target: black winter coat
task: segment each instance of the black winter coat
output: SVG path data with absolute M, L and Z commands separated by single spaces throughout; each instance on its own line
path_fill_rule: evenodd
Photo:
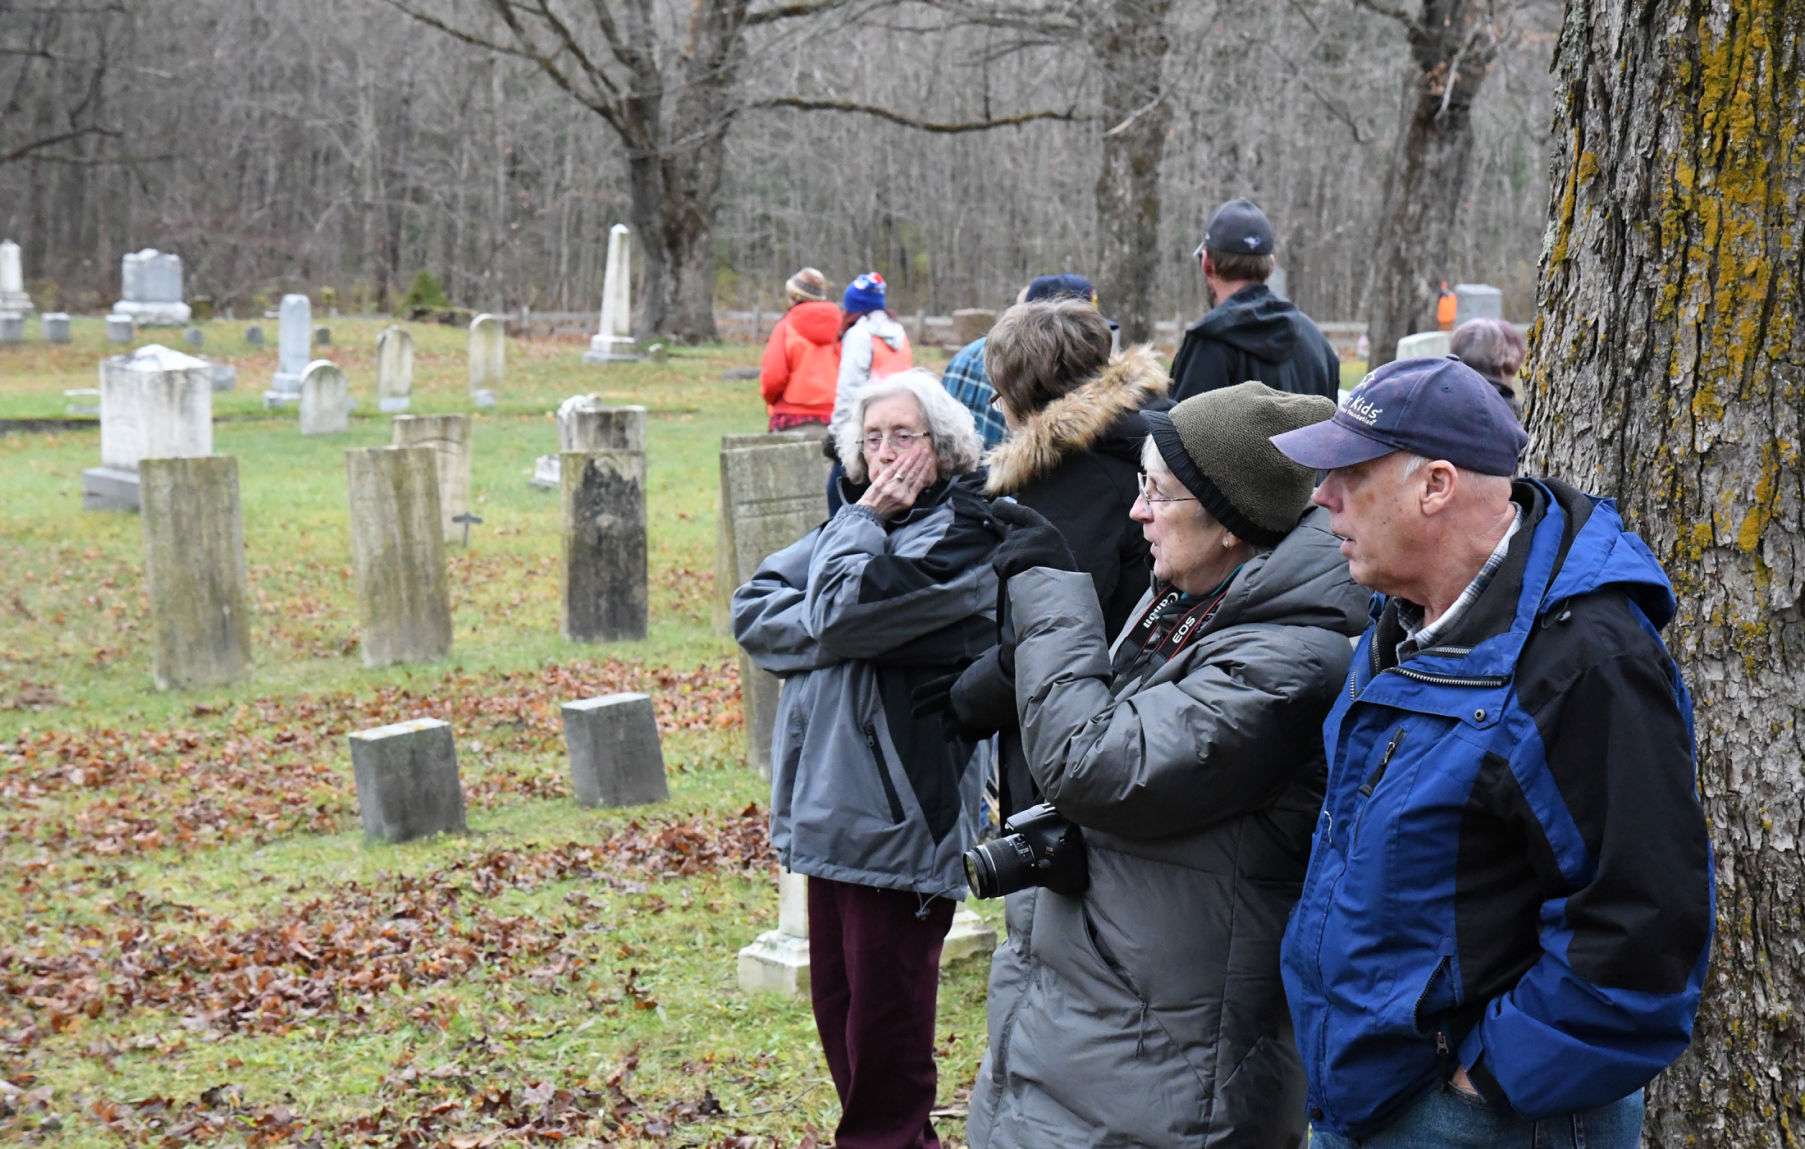
M 1317 326 L 1289 301 L 1276 296 L 1264 283 L 1242 288 L 1189 327 L 1173 363 L 1170 393 L 1175 402 L 1209 391 L 1255 380 L 1286 392 L 1321 395 L 1334 401 L 1340 396 L 1340 360 Z

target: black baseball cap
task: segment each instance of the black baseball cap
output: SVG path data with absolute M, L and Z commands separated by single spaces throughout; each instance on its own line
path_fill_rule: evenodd
M 1210 217 L 1202 241 L 1194 255 L 1200 258 L 1206 249 L 1217 252 L 1250 255 L 1271 255 L 1274 249 L 1274 240 L 1270 222 L 1257 204 L 1247 198 L 1234 198 L 1220 205 Z
M 1396 451 L 1404 451 L 1487 475 L 1508 476 L 1516 473 L 1519 457 L 1529 439 L 1506 402 L 1487 380 L 1455 357 L 1399 359 L 1368 374 L 1329 420 L 1271 437 L 1272 444 L 1293 461 L 1322 471 L 1359 464 Z

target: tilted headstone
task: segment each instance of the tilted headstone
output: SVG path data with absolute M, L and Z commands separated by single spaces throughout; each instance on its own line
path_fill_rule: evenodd
M 189 348 L 200 349 L 204 343 L 204 335 L 202 329 L 196 326 L 190 326 L 184 330 L 183 336 L 184 342 Z
M 110 343 L 131 343 L 136 337 L 135 331 L 136 321 L 132 316 L 115 313 L 106 316 L 106 337 Z
M 574 793 L 579 804 L 588 807 L 616 807 L 646 804 L 666 800 L 669 795 L 659 734 L 651 697 L 638 693 L 618 693 L 564 704 L 561 709 Z
M 138 324 L 150 326 L 184 326 L 191 320 L 191 309 L 184 300 L 182 267 L 180 256 L 148 248 L 122 257 L 122 298 L 113 306 L 113 313 L 132 316 Z
M 720 501 L 717 522 L 716 586 L 717 623 L 723 631 L 729 629 L 729 604 L 733 591 L 752 576 L 766 557 L 797 540 L 825 520 L 828 465 L 822 455 L 817 436 L 725 436 L 720 459 Z M 740 657 L 743 716 L 747 735 L 749 760 L 762 776 L 770 776 L 770 738 L 774 728 L 780 682 L 776 677 L 756 667 L 742 651 Z
M 411 334 L 400 326 L 389 326 L 379 334 L 377 342 L 377 390 L 380 410 L 387 413 L 405 411 L 410 407 L 414 368 L 414 352 Z
M 328 360 L 315 360 L 307 365 L 302 376 L 299 394 L 299 416 L 300 432 L 304 435 L 341 433 L 348 430 L 349 391 L 348 380 L 341 369 Z
M 957 309 L 952 314 L 955 342 L 962 347 L 980 338 L 986 337 L 996 321 L 997 314 L 994 310 L 980 309 Z
M 489 314 L 480 314 L 470 323 L 468 349 L 470 390 L 473 397 L 485 392 L 492 396 L 502 388 L 505 360 L 505 330 L 502 318 Z
M 442 719 L 422 718 L 350 734 L 349 738 L 361 822 L 366 840 L 399 843 L 444 832 L 466 832 L 465 810 L 452 730 Z
M 1454 289 L 1456 300 L 1456 326 L 1477 318 L 1503 319 L 1502 291 L 1494 286 L 1483 284 L 1457 284 Z
M 0 311 L 0 345 L 11 345 L 23 343 L 25 336 L 23 314 L 7 311 Z
M 72 338 L 70 319 L 67 313 L 53 312 L 42 315 L 43 337 L 51 344 L 69 344 Z
M 1433 358 L 1445 357 L 1450 353 L 1451 333 L 1447 331 L 1418 332 L 1404 337 L 1398 341 L 1396 349 L 1396 358 L 1400 359 L 1428 357 Z
M 561 456 L 562 565 L 561 634 L 575 641 L 614 641 L 643 639 L 648 631 L 647 526 L 645 498 L 646 459 L 643 453 L 628 451 L 563 452 Z
M 23 316 L 31 314 L 34 309 L 31 299 L 24 289 L 20 248 L 16 242 L 8 240 L 0 243 L 0 312 L 9 312 Z
M 99 368 L 101 465 L 82 472 L 83 509 L 136 511 L 139 507 L 139 463 L 146 458 L 190 458 L 213 454 L 211 370 L 207 361 L 155 344 L 102 361 Z
M 229 455 L 186 458 L 151 458 L 140 461 L 144 564 L 150 611 L 154 679 L 159 689 L 181 689 L 230 683 L 246 677 L 251 663 L 247 579 L 236 459 Z
M 603 300 L 598 333 L 592 337 L 589 350 L 584 353 L 583 361 L 587 363 L 603 363 L 629 361 L 637 358 L 635 343 L 631 334 L 630 229 L 621 223 L 611 227 L 605 268 Z
M 265 393 L 265 403 L 270 406 L 298 400 L 302 377 L 311 359 L 310 339 L 311 305 L 307 295 L 292 292 L 282 298 L 278 315 L 278 366 L 272 378 L 272 388 Z
M 426 416 L 399 415 L 392 420 L 391 445 L 398 447 L 429 447 L 435 451 L 441 513 L 446 543 L 464 537 L 465 530 L 456 518 L 468 512 L 472 457 L 470 416 L 461 414 Z
M 362 659 L 366 668 L 445 657 L 451 649 L 452 632 L 435 452 L 425 447 L 353 449 L 346 452 L 352 547 L 359 614 Z
M 245 328 L 244 338 L 247 345 L 258 348 L 265 346 L 265 336 L 262 327 L 258 325 L 250 325 Z

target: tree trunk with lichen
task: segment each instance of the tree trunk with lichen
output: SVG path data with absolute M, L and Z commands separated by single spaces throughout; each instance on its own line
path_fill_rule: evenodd
M 1498 51 L 1490 4 L 1480 0 L 1423 0 L 1419 16 L 1406 27 L 1412 61 L 1395 156 L 1386 180 L 1385 209 L 1373 257 L 1367 321 L 1371 347 L 1369 364 L 1376 367 L 1393 359 L 1397 340 L 1414 332 L 1433 328 L 1441 281 L 1452 274 L 1449 268 L 1455 231 L 1465 195 L 1474 141 L 1473 108 Z
M 1691 1050 L 1650 1089 L 1645 1144 L 1653 1146 L 1797 1146 L 1805 1136 L 1805 862 L 1805 447 L 1805 0 L 1571 0 L 1556 62 L 1562 113 L 1528 389 L 1537 467 L 1619 500 L 1626 517 L 1664 561 L 1681 609 L 1665 636 L 1695 696 L 1700 783 L 1717 856 L 1717 933 L 1712 969 Z

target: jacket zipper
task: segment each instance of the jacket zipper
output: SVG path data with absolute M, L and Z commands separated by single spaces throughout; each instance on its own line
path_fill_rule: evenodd
M 1405 736 L 1408 727 L 1400 726 L 1391 738 L 1377 766 L 1366 781 L 1359 789 L 1359 793 L 1367 799 L 1361 806 L 1350 835 L 1349 854 L 1351 855 L 1357 844 L 1359 832 L 1367 810 L 1371 804 L 1371 798 L 1386 772 L 1389 763 Z
M 1421 1027 L 1421 1010 L 1424 1002 L 1444 971 L 1448 971 L 1452 960 L 1447 955 L 1442 955 L 1428 980 L 1413 1005 L 1412 1024 Z M 1445 1055 L 1448 1051 L 1448 1045 L 1445 1033 L 1438 1027 L 1436 1034 L 1437 1053 Z
M 884 756 L 882 752 L 874 725 L 868 723 L 863 728 L 863 734 L 882 784 L 892 821 L 899 824 L 904 821 L 905 815 L 899 795 L 889 774 Z

